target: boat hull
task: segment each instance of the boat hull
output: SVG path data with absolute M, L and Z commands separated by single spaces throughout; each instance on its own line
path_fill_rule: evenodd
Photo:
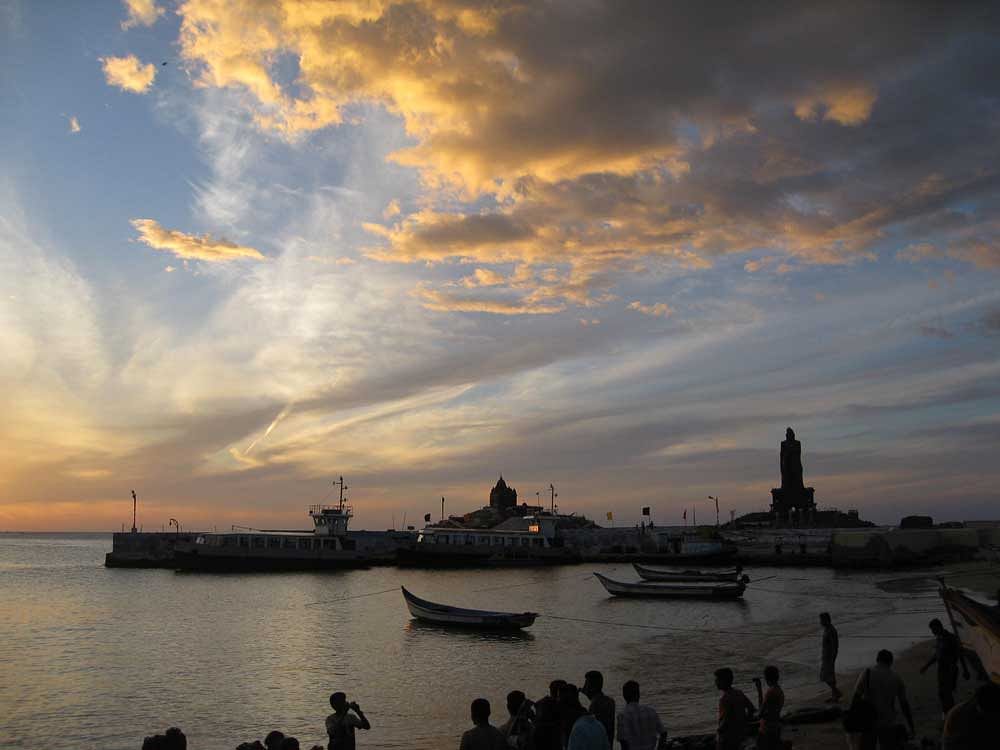
M 685 571 L 666 571 L 647 567 L 633 562 L 633 567 L 642 580 L 658 582 L 683 582 L 714 583 L 718 582 L 735 583 L 742 580 L 742 570 L 719 572 Z
M 552 550 L 522 550 L 517 548 L 505 549 L 470 546 L 466 547 L 438 545 L 423 545 L 417 544 L 407 548 L 400 548 L 395 555 L 399 566 L 443 568 L 441 567 L 539 567 L 580 562 L 579 556 L 563 548 Z
M 701 584 L 645 582 L 633 583 L 616 581 L 595 572 L 594 574 L 609 593 L 614 596 L 628 597 L 694 599 L 715 599 L 724 600 L 741 598 L 747 586 L 741 581 L 730 583 L 711 583 Z
M 536 613 L 527 612 L 521 613 L 510 613 L 465 609 L 438 604 L 417 597 L 408 591 L 405 587 L 401 587 L 404 599 L 412 616 L 419 621 L 449 627 L 500 630 L 518 630 L 531 626 L 537 617 Z
M 1000 684 L 1000 608 L 987 606 L 968 597 L 956 589 L 942 588 L 940 594 L 954 620 L 956 627 L 956 633 L 964 645 L 971 647 L 975 651 L 988 675 L 993 682 Z
M 342 570 L 368 567 L 372 562 L 367 556 L 349 553 L 312 556 L 279 555 L 273 554 L 216 554 L 199 551 L 177 550 L 174 555 L 173 566 L 176 570 L 204 572 L 265 572 Z

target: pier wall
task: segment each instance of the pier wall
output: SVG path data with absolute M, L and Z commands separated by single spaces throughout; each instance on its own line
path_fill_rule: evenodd
M 895 528 L 835 531 L 831 540 L 832 565 L 846 567 L 885 567 L 926 562 L 940 562 L 959 559 L 972 559 L 978 556 L 983 537 L 990 538 L 1000 530 L 963 528 L 906 530 Z
M 193 541 L 199 532 L 115 532 L 113 536 L 112 551 L 106 554 L 105 567 L 160 568 L 171 568 L 176 543 Z

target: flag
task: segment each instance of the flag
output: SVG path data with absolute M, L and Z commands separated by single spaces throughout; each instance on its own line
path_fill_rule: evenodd
M 607 514 L 607 519 L 608 521 L 612 521 L 613 519 L 613 513 L 610 511 L 608 511 Z
M 431 515 L 432 514 L 428 513 L 424 515 L 424 519 L 425 523 L 429 523 L 431 520 Z
M 642 515 L 645 516 L 650 516 L 650 512 L 651 510 L 649 506 L 644 506 L 642 509 Z
M 686 521 L 686 508 L 683 512 L 683 514 L 682 519 Z

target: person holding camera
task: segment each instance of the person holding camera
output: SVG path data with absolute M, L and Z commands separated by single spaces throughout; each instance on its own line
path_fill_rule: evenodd
M 355 737 L 355 729 L 371 730 L 371 726 L 357 702 L 348 702 L 344 692 L 333 692 L 329 700 L 334 712 L 327 717 L 325 722 L 327 734 L 329 738 L 328 750 L 355 750 L 356 746 Z

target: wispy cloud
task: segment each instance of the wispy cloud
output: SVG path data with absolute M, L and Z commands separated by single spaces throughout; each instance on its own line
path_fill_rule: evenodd
M 644 315 L 655 317 L 668 317 L 673 314 L 673 309 L 665 303 L 661 303 L 645 304 L 639 301 L 633 301 L 628 306 L 629 309 L 642 313 Z
M 170 253 L 179 258 L 190 260 L 198 260 L 216 263 L 243 259 L 264 260 L 265 256 L 254 248 L 239 245 L 222 238 L 214 238 L 210 234 L 198 235 L 190 234 L 175 230 L 165 229 L 152 219 L 135 219 L 130 222 L 139 233 L 139 241 L 154 249 Z
M 557 313 L 566 309 L 565 304 L 549 304 L 524 300 L 489 299 L 485 298 L 465 296 L 428 288 L 420 287 L 417 291 L 417 295 L 426 309 L 442 312 L 475 312 L 502 315 L 544 315 Z
M 128 55 L 123 57 L 110 57 L 100 58 L 107 84 L 135 93 L 146 93 L 152 85 L 156 75 L 156 68 L 152 63 L 144 64 L 134 55 Z

